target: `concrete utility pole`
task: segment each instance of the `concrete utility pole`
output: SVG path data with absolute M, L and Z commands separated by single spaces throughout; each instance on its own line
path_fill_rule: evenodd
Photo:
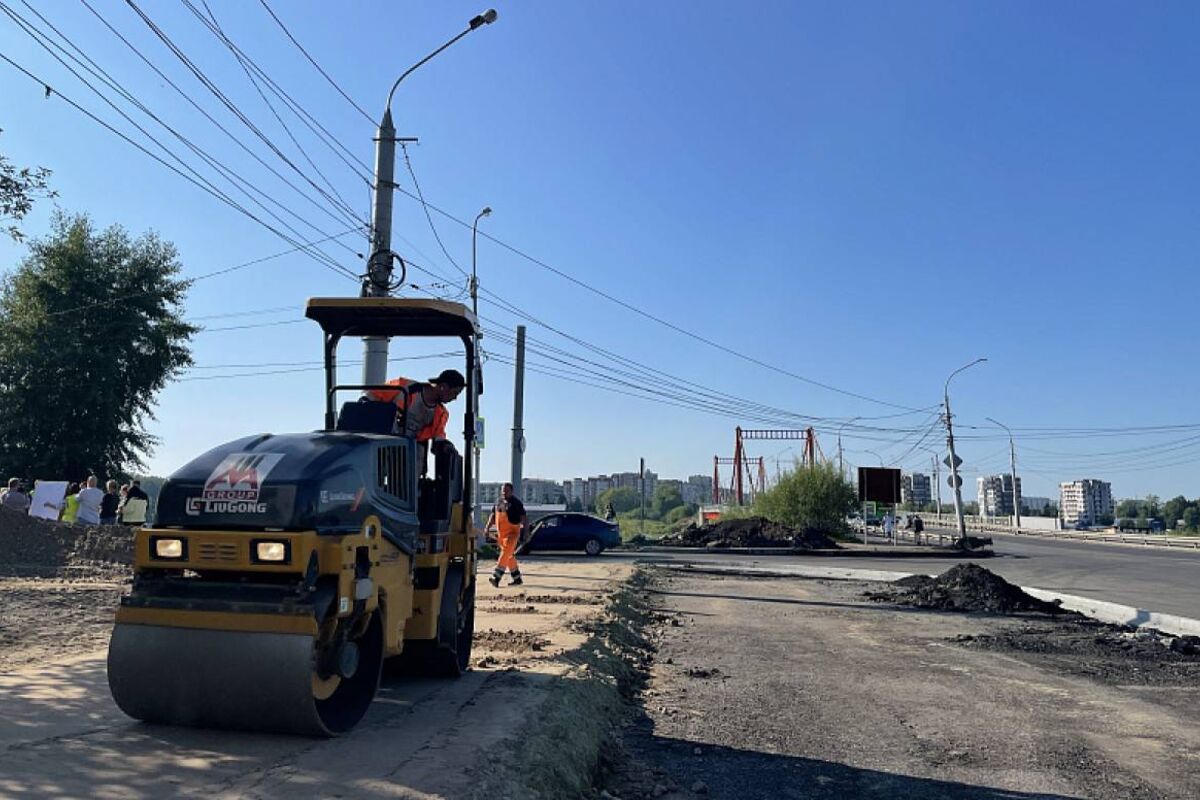
M 393 263 L 399 257 L 391 250 L 391 230 L 394 187 L 395 147 L 397 141 L 416 141 L 411 139 L 397 140 L 390 109 L 393 97 L 400 83 L 411 73 L 472 31 L 497 20 L 497 12 L 490 9 L 470 20 L 466 29 L 405 71 L 395 82 L 388 94 L 384 113 L 377 131 L 371 251 L 361 293 L 361 297 L 387 297 L 394 288 L 392 275 Z M 385 337 L 364 337 L 363 383 L 367 385 L 383 384 L 387 379 L 388 341 Z
M 954 501 L 957 524 L 957 530 L 960 540 L 965 538 L 966 532 L 961 491 L 961 479 L 958 472 L 958 460 L 955 452 L 952 425 L 952 416 L 948 392 L 948 387 L 952 378 L 960 372 L 979 363 L 984 362 L 988 359 L 982 357 L 959 368 L 950 374 L 945 383 L 944 390 L 944 420 L 947 431 L 947 441 L 952 478 L 951 479 L 954 490 Z
M 523 431 L 523 399 L 525 364 L 525 343 L 526 327 L 520 324 L 516 330 L 516 339 L 514 405 L 514 417 L 512 433 L 511 480 L 515 491 L 523 501 L 521 489 L 523 466 L 523 454 L 525 450 L 525 439 Z
M 940 492 L 940 470 L 936 454 L 930 456 L 934 478 L 936 498 L 937 515 L 939 522 L 942 512 L 942 504 Z
M 481 217 L 490 216 L 493 210 L 489 207 L 484 207 L 474 219 L 472 234 L 472 274 L 470 288 L 472 303 L 472 311 L 478 322 L 477 241 L 478 224 Z M 482 525 L 482 513 L 479 492 L 481 451 L 477 437 L 473 444 L 474 468 L 473 475 L 474 521 L 477 527 Z M 476 361 L 473 367 L 476 371 L 475 379 L 473 384 L 478 392 L 480 375 L 479 352 L 479 336 L 477 336 L 475 346 L 475 357 Z M 474 406 L 478 417 L 478 395 L 476 395 Z
M 842 433 L 842 429 L 847 425 L 861 418 L 857 416 L 845 421 L 839 425 L 837 434 L 838 444 L 838 458 L 839 472 L 845 480 L 845 474 L 843 462 Z
M 1012 484 L 1014 523 L 1015 529 L 1019 531 L 1020 527 L 1020 493 L 1018 489 L 1016 466 L 1015 465 L 1015 445 L 1011 430 L 1005 425 L 992 418 L 988 417 L 986 419 L 994 424 L 1005 429 L 1008 434 L 1010 443 L 1010 477 Z
M 640 534 L 644 535 L 645 511 L 646 498 L 645 495 L 645 463 L 643 456 L 639 462 L 640 493 L 641 497 L 641 509 Z

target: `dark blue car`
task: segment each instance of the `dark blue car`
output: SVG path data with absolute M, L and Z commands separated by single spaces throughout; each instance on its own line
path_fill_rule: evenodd
M 582 550 L 589 555 L 598 555 L 606 548 L 618 546 L 621 542 L 620 531 L 617 523 L 582 513 L 556 513 L 541 518 L 532 523 L 529 541 L 522 547 L 521 552 L 556 550 Z

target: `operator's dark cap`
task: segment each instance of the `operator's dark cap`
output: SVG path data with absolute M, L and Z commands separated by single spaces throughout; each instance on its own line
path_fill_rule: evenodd
M 465 388 L 465 377 L 458 370 L 448 369 L 442 372 L 436 377 L 429 379 L 429 383 L 434 384 L 442 384 L 452 388 Z

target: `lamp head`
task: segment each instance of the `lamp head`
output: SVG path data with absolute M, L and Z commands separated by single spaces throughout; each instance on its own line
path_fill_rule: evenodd
M 491 215 L 492 211 L 491 207 L 484 207 L 480 213 L 481 216 L 486 217 Z
M 472 18 L 469 23 L 469 29 L 474 30 L 484 25 L 493 23 L 497 18 L 497 12 L 493 9 L 488 9 L 487 11 Z

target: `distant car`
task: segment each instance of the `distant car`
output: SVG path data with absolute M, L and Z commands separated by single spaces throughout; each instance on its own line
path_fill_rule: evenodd
M 609 521 L 584 513 L 557 513 L 540 518 L 532 524 L 529 540 L 523 545 L 521 552 L 560 550 L 582 550 L 589 555 L 598 555 L 605 549 L 621 545 L 620 526 L 614 521 Z

